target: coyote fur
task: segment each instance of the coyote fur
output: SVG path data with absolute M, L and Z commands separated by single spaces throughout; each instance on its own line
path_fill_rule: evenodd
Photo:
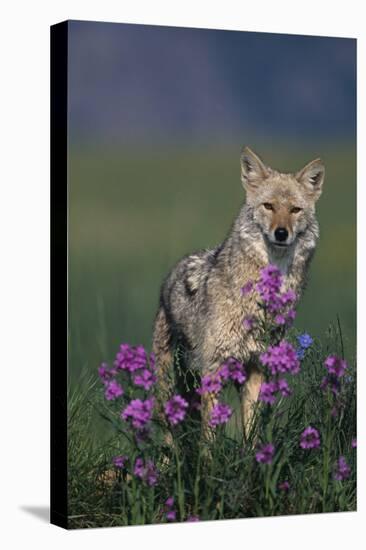
M 241 153 L 241 180 L 246 193 L 246 199 L 226 239 L 213 249 L 199 251 L 182 258 L 169 273 L 161 287 L 160 302 L 154 325 L 153 348 L 156 358 L 158 382 L 158 393 L 167 397 L 175 390 L 169 386 L 170 377 L 168 371 L 173 368 L 173 354 L 177 342 L 184 342 L 191 367 L 202 376 L 215 372 L 228 357 L 234 357 L 246 366 L 247 380 L 241 391 L 241 410 L 244 432 L 244 437 L 249 432 L 253 413 L 253 404 L 257 401 L 262 380 L 262 373 L 255 359 L 262 350 L 261 345 L 243 325 L 243 318 L 259 314 L 259 308 L 254 294 L 241 296 L 240 290 L 247 282 L 257 280 L 261 269 L 270 263 L 275 265 L 281 270 L 285 287 L 293 290 L 299 298 L 305 286 L 309 266 L 314 253 L 319 232 L 315 211 L 315 203 L 321 194 L 325 170 L 321 159 L 313 160 L 297 173 L 281 173 L 265 165 L 256 154 L 247 147 Z M 209 414 L 215 401 L 212 397 L 202 396 L 201 410 L 203 430 L 208 429 Z

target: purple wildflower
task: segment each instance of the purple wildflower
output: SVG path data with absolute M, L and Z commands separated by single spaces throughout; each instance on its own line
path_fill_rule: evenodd
M 351 445 L 352 448 L 357 448 L 357 440 L 356 438 L 352 438 Z
M 147 357 L 145 349 L 141 346 L 133 347 L 128 344 L 121 344 L 119 352 L 117 354 L 114 364 L 117 369 L 121 370 L 125 370 L 129 372 L 133 372 L 137 370 L 145 367 L 147 363 Z
M 170 510 L 166 512 L 166 519 L 169 521 L 175 521 L 176 519 L 176 511 L 174 510 Z
M 330 355 L 324 360 L 324 365 L 328 371 L 329 374 L 334 375 L 338 378 L 342 377 L 347 367 L 347 365 L 346 361 L 339 357 L 335 355 Z
M 336 469 L 334 473 L 334 479 L 340 481 L 342 481 L 346 479 L 350 476 L 351 470 L 350 466 L 348 465 L 344 456 L 340 456 L 337 462 Z
M 255 456 L 257 461 L 257 462 L 265 464 L 271 464 L 274 456 L 275 448 L 273 444 L 269 443 L 268 444 L 264 444 L 258 451 Z
M 288 310 L 286 314 L 286 320 L 287 324 L 290 324 L 295 320 L 296 316 L 296 310 L 292 308 Z
M 158 478 L 158 472 L 156 467 L 152 461 L 148 459 L 145 464 L 142 458 L 137 458 L 135 462 L 134 469 L 134 475 L 139 478 L 150 486 L 156 485 Z
M 313 338 L 307 333 L 303 333 L 297 337 L 298 342 L 301 348 L 304 350 L 308 349 L 313 343 Z
M 106 400 L 114 400 L 123 395 L 124 392 L 122 387 L 116 380 L 112 380 L 106 383 L 105 395 Z
M 142 478 L 142 477 L 144 473 L 144 462 L 142 458 L 137 458 L 135 462 L 134 469 L 134 474 L 138 477 Z
M 296 293 L 291 289 L 289 289 L 281 294 L 280 297 L 281 302 L 283 306 L 291 305 L 296 301 L 297 297 Z
M 223 403 L 218 403 L 214 405 L 211 411 L 209 424 L 213 427 L 218 426 L 216 425 L 227 423 L 230 418 L 232 414 L 232 409 L 227 405 Z
M 239 361 L 232 357 L 230 357 L 223 363 L 218 372 L 219 378 L 226 381 L 230 379 L 239 383 L 240 385 L 246 381 L 246 375 L 244 367 Z
M 125 467 L 125 464 L 128 459 L 129 458 L 125 455 L 117 455 L 119 456 L 115 456 L 112 461 L 114 466 L 117 468 L 122 469 Z
M 290 485 L 288 481 L 286 480 L 282 482 L 278 485 L 279 490 L 287 492 L 290 488 Z
M 253 291 L 254 285 L 252 281 L 248 281 L 241 289 L 241 295 L 243 296 L 248 294 Z
M 259 281 L 255 287 L 264 305 L 268 312 L 274 315 L 274 321 L 276 324 L 281 326 L 292 323 L 296 315 L 296 313 L 293 307 L 296 301 L 297 297 L 296 293 L 291 289 L 284 291 L 280 291 L 283 283 L 283 277 L 280 270 L 274 265 L 270 264 L 261 270 Z
M 165 511 L 166 519 L 169 521 L 175 521 L 176 519 L 176 510 L 172 507 L 174 507 L 174 497 L 170 497 L 166 500 L 165 505 Z
M 98 369 L 98 372 L 99 376 L 103 383 L 107 382 L 116 375 L 117 371 L 115 369 L 111 369 L 109 368 L 107 363 L 101 363 L 101 364 Z
M 187 518 L 187 522 L 199 522 L 200 520 L 199 516 L 195 515 L 189 515 Z
M 338 378 L 334 375 L 328 375 L 323 378 L 320 387 L 324 392 L 328 387 L 334 395 L 337 395 L 340 389 L 340 383 Z
M 259 399 L 264 402 L 273 405 L 276 399 L 276 396 L 274 395 L 278 388 L 276 383 L 274 382 L 268 382 L 270 383 L 263 382 L 260 388 Z
M 103 382 L 104 381 L 106 376 L 108 373 L 109 369 L 107 363 L 102 362 L 98 369 L 98 373 Z
M 287 380 L 282 378 L 277 381 L 277 388 L 280 392 L 283 397 L 288 397 L 291 393 Z
M 274 319 L 275 323 L 279 325 L 285 325 L 286 323 L 286 318 L 282 313 L 281 315 L 280 313 L 276 315 Z
M 216 394 L 220 392 L 222 388 L 222 384 L 220 376 L 217 374 L 213 375 L 207 375 L 202 378 L 201 383 L 201 387 L 196 390 L 198 394 L 203 395 L 207 393 L 212 393 Z
M 156 484 L 158 480 L 158 473 L 157 469 L 151 460 L 149 460 L 148 462 L 147 460 L 146 473 L 146 481 L 149 486 L 151 486 L 156 485 Z
M 245 330 L 249 332 L 250 331 L 254 328 L 255 320 L 255 318 L 253 317 L 245 317 L 243 321 L 243 326 Z
M 260 279 L 256 286 L 256 288 L 265 304 L 270 304 L 279 292 L 282 284 L 282 276 L 280 270 L 275 266 L 270 264 L 262 269 L 260 273 Z
M 146 369 L 145 369 L 140 373 L 135 375 L 134 379 L 133 380 L 135 385 L 137 386 L 141 386 L 142 387 L 147 391 L 153 386 L 156 381 L 156 377 L 150 370 Z
M 150 369 L 153 371 L 155 371 L 155 366 L 156 362 L 155 355 L 153 352 L 151 352 L 149 358 Z
M 301 437 L 300 446 L 302 449 L 306 449 L 319 448 L 320 446 L 320 436 L 318 430 L 310 426 L 309 426 L 302 432 Z
M 174 501 L 175 503 L 174 497 L 169 497 L 165 502 L 165 506 L 169 508 L 173 507 L 174 505 Z
M 260 359 L 263 364 L 268 367 L 272 375 L 288 372 L 295 374 L 299 372 L 300 368 L 300 364 L 297 356 L 296 351 L 292 345 L 284 340 L 283 340 L 276 346 L 269 346 L 265 353 L 261 354 Z
M 179 395 L 174 395 L 165 405 L 165 413 L 168 419 L 171 424 L 175 425 L 182 421 L 186 414 L 186 410 L 188 407 L 188 402 L 184 398 Z
M 127 421 L 131 419 L 132 426 L 135 428 L 142 428 L 150 421 L 152 417 L 152 413 L 154 402 L 153 398 L 150 398 L 143 401 L 139 399 L 132 400 L 128 406 L 124 410 L 121 415 L 122 419 Z

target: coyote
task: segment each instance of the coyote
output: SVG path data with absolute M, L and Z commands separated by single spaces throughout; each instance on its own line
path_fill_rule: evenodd
M 173 368 L 173 353 L 177 342 L 183 342 L 188 354 L 190 367 L 202 376 L 215 373 L 223 362 L 229 357 L 234 357 L 246 366 L 247 380 L 241 391 L 241 411 L 245 438 L 250 430 L 254 404 L 258 398 L 262 377 L 256 358 L 261 350 L 260 344 L 243 325 L 244 317 L 258 314 L 258 306 L 254 295 L 240 296 L 240 290 L 245 284 L 258 278 L 260 270 L 269 263 L 274 264 L 281 270 L 286 288 L 294 290 L 298 298 L 305 286 L 308 269 L 314 253 L 319 231 L 315 211 L 315 204 L 321 194 L 325 171 L 322 161 L 318 158 L 309 163 L 301 170 L 294 174 L 279 172 L 265 165 L 255 153 L 245 146 L 241 154 L 241 180 L 246 193 L 246 199 L 226 239 L 213 249 L 199 251 L 182 258 L 169 273 L 161 287 L 160 302 L 154 325 L 153 348 L 156 357 L 158 393 L 167 397 L 173 390 L 169 385 L 169 369 Z M 203 430 L 208 429 L 208 418 L 215 400 L 202 396 L 201 410 Z

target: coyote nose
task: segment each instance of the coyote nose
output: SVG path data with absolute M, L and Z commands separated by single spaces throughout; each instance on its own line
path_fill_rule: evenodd
M 288 237 L 288 232 L 286 228 L 285 228 L 280 227 L 276 229 L 274 234 L 277 241 L 282 242 L 286 241 Z

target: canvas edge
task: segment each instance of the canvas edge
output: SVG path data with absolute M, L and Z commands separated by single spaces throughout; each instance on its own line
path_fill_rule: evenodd
M 67 362 L 68 298 L 68 236 L 67 232 L 68 222 L 67 160 L 68 104 L 68 22 L 62 22 L 50 27 L 50 54 L 51 63 L 50 72 L 51 100 L 50 107 L 51 123 L 50 128 L 51 148 L 50 152 L 51 168 L 50 178 L 51 182 L 51 220 L 50 251 L 51 263 L 50 267 L 51 275 L 51 355 L 50 359 L 51 375 L 51 425 L 50 512 L 50 523 L 68 529 L 67 477 L 67 379 L 68 375 Z

